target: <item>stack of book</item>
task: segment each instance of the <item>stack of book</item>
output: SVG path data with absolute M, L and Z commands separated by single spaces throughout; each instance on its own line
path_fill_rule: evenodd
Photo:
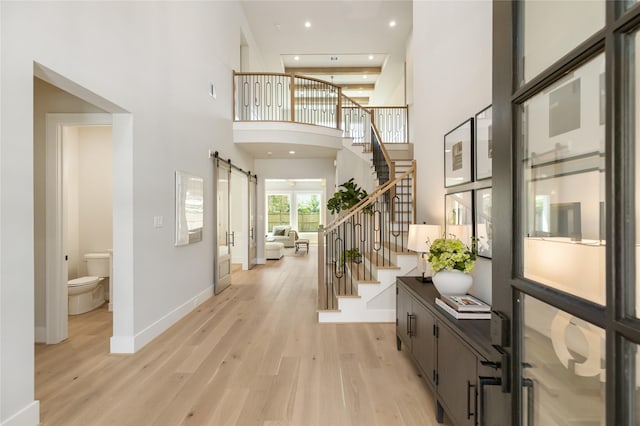
M 453 317 L 457 319 L 491 319 L 491 307 L 487 304 L 478 299 L 473 296 L 466 294 L 468 295 L 441 295 L 441 298 L 436 298 L 435 300 L 436 304 Z

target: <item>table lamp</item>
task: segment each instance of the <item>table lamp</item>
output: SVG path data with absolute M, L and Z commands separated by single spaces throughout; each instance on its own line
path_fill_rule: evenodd
M 429 276 L 425 277 L 428 263 L 426 253 L 428 253 L 432 242 L 436 239 L 442 237 L 440 225 L 414 224 L 409 224 L 409 230 L 407 248 L 420 254 L 419 255 L 417 261 L 417 269 L 422 275 L 422 283 L 431 282 L 431 277 Z

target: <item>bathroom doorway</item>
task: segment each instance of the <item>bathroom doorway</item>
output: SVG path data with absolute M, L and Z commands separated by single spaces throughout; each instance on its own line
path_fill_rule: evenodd
M 112 131 L 110 114 L 46 114 L 46 121 L 46 260 L 45 298 L 46 303 L 45 343 L 58 343 L 69 337 L 68 314 L 79 314 L 76 324 L 81 320 L 81 315 L 100 307 L 106 310 L 113 306 L 113 287 L 110 282 L 111 270 L 111 249 L 113 245 L 112 188 Z M 100 257 L 102 263 L 107 265 L 101 273 L 89 273 L 95 257 Z M 85 280 L 94 275 L 99 278 L 97 282 L 85 284 Z M 69 279 L 74 283 L 82 281 L 80 287 L 69 287 Z
M 34 326 L 35 342 L 54 344 L 63 341 L 68 334 L 67 297 L 67 274 L 62 235 L 63 230 L 61 185 L 62 179 L 62 150 L 57 148 L 61 145 L 62 126 L 112 126 L 112 170 L 118 170 L 112 176 L 113 203 L 112 212 L 113 251 L 112 255 L 113 273 L 109 290 L 113 293 L 112 302 L 111 324 L 108 328 L 110 353 L 132 353 L 136 350 L 135 341 L 131 335 L 134 322 L 133 290 L 134 286 L 133 213 L 133 114 L 89 88 L 84 87 L 51 69 L 34 62 L 33 95 L 33 150 L 34 290 Z

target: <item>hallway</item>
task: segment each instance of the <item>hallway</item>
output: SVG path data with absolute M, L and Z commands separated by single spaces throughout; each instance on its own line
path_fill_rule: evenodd
M 435 425 L 434 401 L 406 353 L 397 351 L 394 324 L 318 324 L 316 310 L 316 247 L 312 246 L 309 254 L 295 254 L 291 248 L 281 260 L 259 265 L 252 270 L 234 273 L 232 286 L 219 295 L 208 300 L 136 354 L 127 356 L 109 354 L 110 317 L 105 309 L 87 313 L 85 318 L 71 317 L 72 339 L 55 346 L 36 345 L 36 399 L 40 400 L 42 425 L 225 425 Z

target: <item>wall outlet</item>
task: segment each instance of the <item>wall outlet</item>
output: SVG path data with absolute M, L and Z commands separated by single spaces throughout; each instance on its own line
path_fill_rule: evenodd
M 161 228 L 163 225 L 163 216 L 154 216 L 153 220 L 153 224 L 155 228 Z

